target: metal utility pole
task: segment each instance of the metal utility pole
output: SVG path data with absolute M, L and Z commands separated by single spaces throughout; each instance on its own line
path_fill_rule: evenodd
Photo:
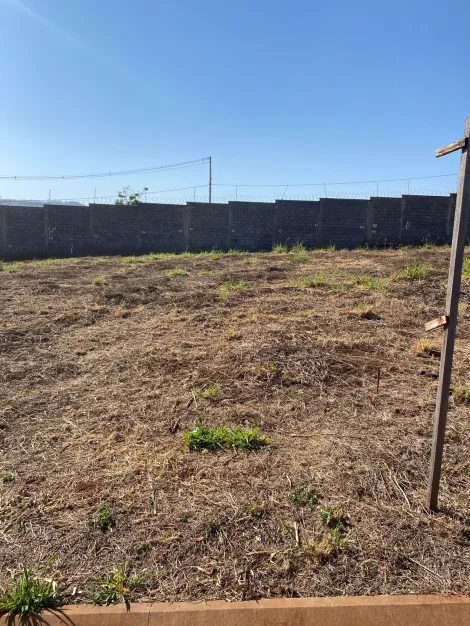
M 439 486 L 440 480 L 451 377 L 458 312 L 458 306 L 461 284 L 461 279 L 467 230 L 467 225 L 470 201 L 470 164 L 468 156 L 470 137 L 470 115 L 466 120 L 464 137 L 456 142 L 436 151 L 436 157 L 440 157 L 462 148 L 462 152 L 454 222 L 450 264 L 449 269 L 445 315 L 440 317 L 426 325 L 426 331 L 443 325 L 444 329 L 434 421 L 434 426 L 427 498 L 427 508 L 432 511 L 437 509 Z
M 210 155 L 209 160 L 209 203 L 213 202 L 212 201 L 212 158 Z

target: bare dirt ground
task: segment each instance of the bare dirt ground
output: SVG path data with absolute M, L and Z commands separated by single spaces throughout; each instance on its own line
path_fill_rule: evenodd
M 439 513 L 428 516 L 424 507 L 439 356 L 440 331 L 426 335 L 427 344 L 416 343 L 424 337 L 423 324 L 443 312 L 449 248 L 376 251 L 311 251 L 307 259 L 286 253 L 164 256 L 158 259 L 109 257 L 21 263 L 0 271 L 0 394 L 0 587 L 26 563 L 39 574 L 54 576 L 73 602 L 89 601 L 97 580 L 124 563 L 129 574 L 140 580 L 130 599 L 143 601 L 234 600 L 284 596 L 470 592 L 470 405 L 451 397 Z M 273 443 L 261 451 L 187 452 L 182 434 L 198 425 L 257 426 Z M 454 371 L 455 384 L 467 384 L 470 354 L 468 303 L 470 282 L 465 279 Z M 289 499 L 290 488 L 307 484 L 320 493 L 319 506 L 300 507 Z M 342 536 L 336 539 L 317 513 L 323 505 L 340 508 L 343 516 Z M 116 526 L 107 533 L 92 524 L 102 503 L 109 504 Z M 429 266 L 424 279 L 412 280 L 399 276 L 407 264 L 418 260 Z M 206 388 L 216 388 L 212 398 L 201 397 Z M 382 374 L 377 394 L 377 368 Z M 177 276 L 174 267 L 188 272 Z

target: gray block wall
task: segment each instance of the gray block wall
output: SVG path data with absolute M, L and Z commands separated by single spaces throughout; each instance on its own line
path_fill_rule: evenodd
M 342 248 L 351 248 L 364 245 L 379 246 L 450 242 L 452 235 L 456 195 L 448 196 L 404 196 L 400 198 L 373 197 L 369 200 L 337 199 L 326 198 L 315 201 L 278 200 L 274 203 L 232 202 L 225 204 L 189 203 L 185 206 L 168 204 L 145 204 L 130 206 L 92 204 L 88 207 L 48 205 L 42 207 L 0 206 L 0 258 L 13 259 L 100 254 L 141 254 L 151 252 L 171 252 L 239 249 L 253 251 L 269 250 L 277 243 L 291 245 L 302 243 L 309 247 L 332 245 Z M 467 234 L 470 239 L 470 221 Z
M 276 203 L 276 233 L 275 242 L 290 246 L 301 243 L 308 247 L 313 247 L 318 244 L 319 238 L 319 222 L 320 202 L 316 201 L 304 201 L 278 200 Z

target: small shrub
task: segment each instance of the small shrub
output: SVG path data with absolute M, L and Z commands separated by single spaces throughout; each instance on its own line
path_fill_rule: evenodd
M 453 396 L 456 401 L 464 403 L 470 403 L 470 385 L 467 383 L 456 383 L 453 388 Z
M 298 506 L 303 507 L 311 507 L 315 506 L 318 502 L 320 495 L 314 488 L 309 485 L 299 485 L 289 490 L 289 498 L 292 503 Z
M 203 527 L 204 534 L 207 539 L 216 535 L 220 532 L 221 526 L 220 521 L 213 519 L 209 519 L 204 522 Z
M 422 280 L 426 278 L 429 273 L 429 266 L 425 263 L 421 261 L 415 261 L 415 262 L 408 264 L 401 273 L 401 277 L 411 280 Z
M 3 270 L 9 273 L 16 273 L 20 272 L 21 264 L 17 262 L 15 263 L 7 263 L 3 264 Z
M 8 483 L 13 482 L 14 478 L 13 474 L 10 472 L 6 472 L 2 477 L 2 481 L 4 484 Z
M 287 246 L 283 244 L 279 243 L 275 245 L 274 245 L 272 249 L 272 252 L 277 253 L 287 253 L 289 250 Z
M 105 282 L 105 278 L 101 276 L 93 279 L 92 284 L 96 286 L 98 286 L 106 284 Z
M 215 427 L 206 427 L 199 424 L 195 430 L 184 434 L 185 444 L 189 450 L 194 451 L 206 449 L 214 451 L 233 448 L 237 448 L 249 450 L 257 450 L 269 444 L 268 438 L 260 434 L 259 429 L 254 427 L 250 428 L 234 427 L 233 428 L 221 426 Z
M 166 271 L 165 274 L 170 277 L 183 276 L 187 276 L 188 272 L 185 270 L 181 268 L 174 268 Z
M 6 613 L 10 616 L 18 615 L 22 618 L 27 618 L 37 614 L 46 609 L 53 609 L 63 605 L 64 601 L 59 598 L 56 592 L 56 584 L 54 580 L 44 581 L 32 578 L 32 568 L 25 567 L 21 576 L 18 580 L 14 581 L 11 587 L 0 598 L 0 613 Z
M 317 513 L 320 521 L 328 527 L 334 529 L 338 531 L 342 529 L 344 525 L 344 517 L 341 512 L 339 508 L 333 507 L 329 505 L 325 504 L 318 509 Z
M 126 256 L 121 259 L 122 264 L 130 266 L 136 262 L 137 258 L 134 256 Z
M 111 530 L 115 525 L 115 521 L 110 508 L 107 504 L 103 503 L 99 507 L 96 518 L 93 521 L 94 525 L 102 530 L 102 532 L 107 532 Z
M 124 602 L 129 610 L 130 604 L 128 597 L 131 592 L 142 588 L 149 577 L 148 575 L 136 573 L 129 575 L 124 564 L 113 569 L 104 579 L 96 580 L 93 582 L 101 588 L 93 595 L 93 600 L 95 604 L 104 605 L 112 604 L 120 601 Z

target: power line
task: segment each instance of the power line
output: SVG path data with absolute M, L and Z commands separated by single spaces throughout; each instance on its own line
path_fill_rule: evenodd
M 163 193 L 168 193 L 176 191 L 187 190 L 191 189 L 204 188 L 208 187 L 208 184 L 203 184 L 199 185 L 193 185 L 186 187 L 181 188 L 169 189 L 154 191 L 146 191 L 145 194 L 148 195 L 153 195 Z M 116 198 L 116 194 L 112 195 L 104 196 L 98 196 L 96 193 L 94 196 L 77 198 L 64 198 L 56 199 L 54 200 L 67 201 L 72 201 L 93 200 L 97 198 Z
M 164 171 L 192 167 L 206 163 L 209 161 L 209 157 L 205 157 L 200 159 L 173 164 L 166 165 L 148 168 L 144 168 L 132 170 L 127 170 L 111 172 L 84 174 L 70 175 L 30 175 L 19 175 L 15 176 L 7 175 L 0 175 L 0 180 L 62 180 L 75 179 L 98 178 L 127 175 L 148 173 L 158 171 Z

